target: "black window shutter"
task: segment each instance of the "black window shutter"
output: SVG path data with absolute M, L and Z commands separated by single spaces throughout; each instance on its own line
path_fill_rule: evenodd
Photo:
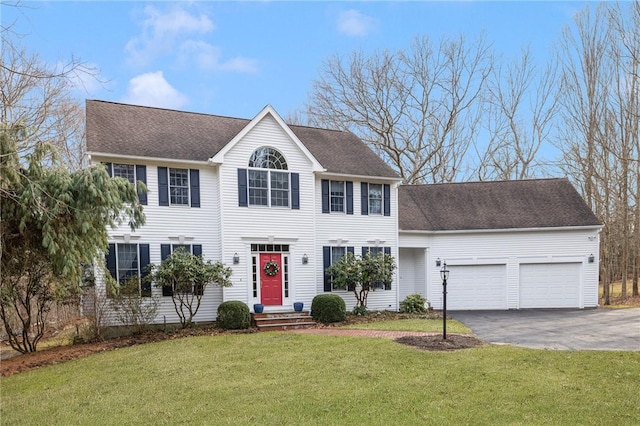
M 168 172 L 167 167 L 158 167 L 158 183 L 159 205 L 162 206 L 169 206 L 169 197 L 168 176 Z
M 361 249 L 361 254 L 363 258 L 364 258 L 369 250 L 369 247 L 363 246 Z
M 390 256 L 391 254 L 391 247 L 384 247 L 384 253 L 386 256 Z M 387 284 L 385 284 L 385 290 L 390 290 L 391 288 L 391 283 Z
M 148 266 L 150 263 L 150 251 L 149 244 L 140 244 L 139 247 L 140 256 L 139 257 L 140 261 L 141 283 L 141 296 L 146 297 L 151 297 L 152 293 L 151 288 L 151 281 L 145 281 L 145 278 L 148 274 Z
M 108 252 L 106 255 L 106 263 L 107 269 L 111 276 L 117 281 L 116 258 L 116 249 L 115 244 L 111 243 L 108 246 Z
M 297 173 L 291 173 L 291 179 L 292 201 L 292 209 L 300 209 L 300 204 L 299 181 L 299 174 Z
M 171 246 L 168 244 L 161 244 L 161 261 L 163 261 L 170 256 L 171 252 Z M 172 296 L 173 294 L 173 290 L 172 286 L 162 286 L 162 295 L 165 296 Z
M 323 265 L 324 287 L 324 292 L 331 292 L 331 282 L 330 277 L 327 273 L 327 269 L 331 263 L 331 247 L 327 246 L 323 246 Z
M 329 181 L 324 179 L 321 182 L 322 205 L 322 213 L 328 213 L 330 212 L 329 207 L 330 198 L 329 189 Z
M 195 244 L 193 245 L 192 246 L 192 255 L 197 256 L 201 257 L 202 255 L 202 245 L 200 244 Z M 201 284 L 195 284 L 193 290 L 195 295 L 196 295 L 200 296 L 204 294 L 204 286 Z
M 368 183 L 364 182 L 361 182 L 361 214 L 364 215 L 368 215 Z
M 248 194 L 247 173 L 246 169 L 237 169 L 238 181 L 238 202 L 240 207 L 248 207 Z
M 384 184 L 383 186 L 383 190 L 384 210 L 384 216 L 390 216 L 390 185 L 388 184 Z
M 349 181 L 346 181 L 346 213 L 350 215 L 353 215 L 353 182 Z
M 199 171 L 198 169 L 190 169 L 190 189 L 191 207 L 200 207 Z
M 161 261 L 163 261 L 170 256 L 171 252 L 171 246 L 168 244 L 161 244 Z
M 138 181 L 140 181 L 146 185 L 147 181 L 146 174 L 146 166 L 144 165 L 136 165 L 136 176 Z M 139 190 L 138 195 L 140 204 L 145 205 L 147 205 L 148 201 L 146 192 L 140 192 Z
M 347 249 L 347 253 L 355 254 L 355 248 L 352 246 L 348 246 Z M 347 290 L 349 291 L 353 291 L 355 289 L 355 285 L 351 284 L 347 286 Z
M 112 164 L 111 162 L 107 162 L 103 163 L 109 176 L 109 177 L 113 177 L 113 173 Z

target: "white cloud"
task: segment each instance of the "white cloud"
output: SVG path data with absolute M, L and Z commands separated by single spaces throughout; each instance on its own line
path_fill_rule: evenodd
M 131 79 L 128 86 L 127 93 L 122 102 L 133 104 L 174 109 L 179 109 L 187 103 L 188 98 L 170 85 L 165 78 L 162 71 L 157 71 L 139 75 Z
M 338 31 L 349 36 L 366 36 L 376 27 L 376 20 L 352 9 L 350 10 L 342 11 L 338 16 L 338 21 L 337 23 Z
M 258 73 L 259 69 L 257 61 L 249 58 L 237 57 L 220 64 L 220 69 L 227 71 L 239 71 L 245 73 L 254 74 Z
M 206 70 L 238 71 L 245 73 L 258 73 L 258 67 L 257 61 L 246 58 L 238 57 L 225 61 L 221 61 L 222 52 L 220 48 L 203 41 L 187 40 L 180 47 L 180 52 L 181 62 L 185 64 L 193 60 L 199 68 Z
M 258 62 L 248 58 L 236 57 L 223 61 L 221 48 L 206 41 L 203 37 L 214 30 L 215 26 L 208 16 L 188 11 L 189 4 L 184 5 L 180 4 L 163 11 L 153 6 L 146 6 L 143 11 L 144 17 L 141 22 L 142 31 L 140 35 L 129 40 L 125 48 L 130 63 L 139 67 L 148 66 L 160 57 L 167 56 L 174 58 L 180 66 L 187 68 L 196 67 L 200 69 L 209 71 L 214 70 L 254 73 L 258 73 Z
M 195 34 L 205 34 L 215 29 L 213 22 L 204 14 L 191 14 L 181 6 L 177 5 L 162 12 L 153 6 L 146 6 L 143 12 L 145 16 L 142 22 L 142 34 L 131 39 L 125 47 L 125 52 L 130 55 L 130 61 L 137 65 L 143 65 L 147 64 L 159 55 L 170 53 L 182 38 Z

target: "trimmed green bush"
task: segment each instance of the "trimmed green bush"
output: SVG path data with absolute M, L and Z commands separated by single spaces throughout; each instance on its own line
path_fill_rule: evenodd
M 346 320 L 346 306 L 344 300 L 336 294 L 321 294 L 314 297 L 312 301 L 311 310 L 312 318 L 316 321 L 324 323 L 340 322 Z
M 227 301 L 220 304 L 218 308 L 218 315 L 217 322 L 220 327 L 226 329 L 246 329 L 250 327 L 251 323 L 250 311 L 248 306 L 244 302 L 238 301 Z
M 424 313 L 428 312 L 428 303 L 426 299 L 422 295 L 418 294 L 411 294 L 404 299 L 400 304 L 400 313 Z

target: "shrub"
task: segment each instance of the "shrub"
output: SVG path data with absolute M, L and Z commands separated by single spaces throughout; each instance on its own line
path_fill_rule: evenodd
M 227 301 L 220 304 L 218 308 L 218 315 L 217 322 L 220 327 L 226 329 L 245 329 L 250 327 L 251 323 L 250 311 L 248 306 L 244 303 L 240 301 Z
M 428 310 L 428 303 L 426 299 L 422 295 L 418 294 L 411 294 L 404 299 L 400 304 L 400 313 L 426 313 Z
M 118 286 L 114 279 L 109 276 L 107 278 L 107 286 L 115 290 L 109 299 L 116 318 L 122 325 L 129 326 L 133 326 L 133 334 L 140 334 L 145 331 L 148 325 L 152 324 L 155 318 L 160 305 L 160 299 L 158 296 L 142 297 L 140 293 L 138 277 L 134 276 Z
M 340 322 L 346 320 L 346 306 L 344 300 L 337 295 L 331 294 L 323 294 L 313 297 L 311 308 L 311 313 L 313 320 L 325 323 Z
M 353 315 L 361 316 L 365 316 L 369 314 L 369 311 L 366 306 L 355 306 L 352 311 Z

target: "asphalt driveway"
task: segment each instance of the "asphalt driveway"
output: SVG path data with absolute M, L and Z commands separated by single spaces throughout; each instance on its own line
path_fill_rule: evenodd
M 640 351 L 640 307 L 630 309 L 590 309 L 584 310 L 570 309 L 543 309 L 496 311 L 456 311 L 447 313 L 452 317 L 468 326 L 479 339 L 496 344 L 506 344 L 541 349 L 572 350 L 627 350 Z

